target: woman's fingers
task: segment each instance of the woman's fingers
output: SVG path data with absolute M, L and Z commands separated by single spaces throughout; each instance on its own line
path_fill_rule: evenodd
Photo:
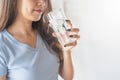
M 80 38 L 80 34 L 79 36 L 78 34 L 80 30 L 77 28 L 74 28 L 70 29 L 67 33 L 67 35 L 71 38 L 75 38 L 75 40 Z
M 78 34 L 80 30 L 79 28 L 71 28 L 73 29 L 68 29 L 67 35 L 71 38 L 72 38 L 74 42 L 69 43 L 64 45 L 64 47 L 67 47 L 72 46 L 73 47 L 77 45 L 77 41 L 80 37 L 80 35 L 78 35 Z
M 67 31 L 76 32 L 77 33 L 81 30 L 78 28 L 72 28 L 67 30 Z
M 52 34 L 53 37 L 57 37 L 57 35 L 54 31 Z
M 64 47 L 72 46 L 76 46 L 77 45 L 77 41 L 73 41 L 75 42 L 69 43 L 64 45 Z
M 80 37 L 80 35 L 78 35 L 79 31 L 80 31 L 79 28 L 70 28 L 72 29 L 68 29 L 68 31 L 64 34 L 54 32 L 52 33 L 53 37 L 57 37 L 61 44 L 62 44 L 62 43 L 66 45 L 63 46 L 68 48 L 66 49 L 71 49 L 77 45 L 77 41 Z M 69 43 L 65 41 L 68 41 L 65 39 L 70 39 Z M 67 44 L 65 44 L 66 42 Z
M 68 37 L 79 39 L 80 37 L 80 35 L 71 35 Z
M 71 35 L 78 34 L 79 30 L 80 32 L 79 28 L 71 28 L 73 29 L 68 29 L 66 33 L 68 36 Z M 55 32 L 52 33 L 53 37 L 57 37 L 57 33 Z
M 70 35 L 78 35 L 78 34 L 80 30 L 79 28 L 71 28 L 73 29 L 68 29 L 67 32 L 68 37 Z

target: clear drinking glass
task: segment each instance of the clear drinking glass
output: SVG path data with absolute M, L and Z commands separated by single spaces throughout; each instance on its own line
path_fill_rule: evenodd
M 67 33 L 68 30 L 71 29 L 72 25 L 70 19 L 69 21 L 64 13 L 65 12 L 61 10 L 63 9 L 59 9 L 59 10 L 49 12 L 47 15 L 48 21 L 49 19 L 50 27 L 52 28 L 56 34 L 58 40 L 61 45 L 64 46 L 66 44 L 73 42 L 74 40 L 72 38 L 71 39 Z

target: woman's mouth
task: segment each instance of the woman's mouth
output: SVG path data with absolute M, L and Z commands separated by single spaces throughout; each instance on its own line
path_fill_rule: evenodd
M 35 12 L 39 14 L 43 12 L 42 10 L 34 10 Z

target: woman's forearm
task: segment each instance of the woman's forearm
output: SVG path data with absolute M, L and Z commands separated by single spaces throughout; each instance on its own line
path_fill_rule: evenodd
M 61 70 L 62 73 L 61 74 L 64 79 L 65 80 L 72 80 L 73 78 L 74 73 L 72 61 L 71 54 L 71 52 L 64 52 L 63 55 L 64 61 L 63 59 L 62 70 L 61 68 L 62 72 Z
M 60 69 L 60 74 L 64 79 L 65 80 L 73 80 L 74 74 L 73 66 L 72 61 L 71 53 L 71 49 L 77 45 L 77 40 L 81 37 L 78 35 L 79 29 L 77 28 L 72 28 L 68 31 L 68 35 L 72 37 L 71 38 L 75 39 L 75 41 L 65 44 L 63 48 L 62 46 L 63 52 L 63 61 L 61 61 L 60 67 L 59 71 Z
M 0 80 L 6 80 L 6 76 L 0 76 Z

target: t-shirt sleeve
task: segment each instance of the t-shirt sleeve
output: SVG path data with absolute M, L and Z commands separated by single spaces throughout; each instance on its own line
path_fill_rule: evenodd
M 0 49 L 0 76 L 6 75 L 7 73 L 7 64 L 6 66 L 5 56 L 4 56 L 2 51 Z

